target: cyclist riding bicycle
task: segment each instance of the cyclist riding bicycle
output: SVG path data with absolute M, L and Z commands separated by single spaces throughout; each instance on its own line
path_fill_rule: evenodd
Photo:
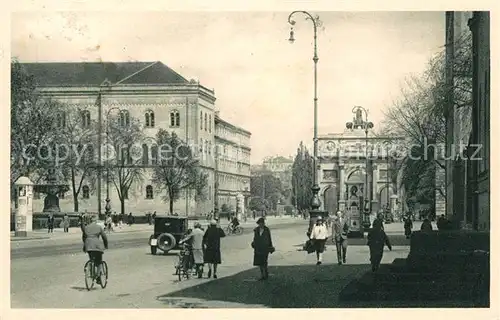
M 97 215 L 92 215 L 90 223 L 82 227 L 82 240 L 84 244 L 83 251 L 88 253 L 89 259 L 94 260 L 99 275 L 101 274 L 102 270 L 103 253 L 105 249 L 108 249 L 108 240 L 103 227 L 97 224 L 98 219 Z M 100 284 L 100 277 L 97 278 L 97 283 Z M 100 237 L 102 238 L 102 242 L 100 241 Z
M 232 218 L 230 225 L 232 231 L 234 231 L 240 224 L 238 219 L 236 215 Z

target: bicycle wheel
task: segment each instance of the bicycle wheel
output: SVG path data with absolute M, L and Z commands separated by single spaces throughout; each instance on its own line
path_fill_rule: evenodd
M 228 226 L 225 231 L 226 235 L 230 235 L 234 232 L 232 232 L 232 228 Z
M 235 234 L 239 234 L 243 233 L 243 228 L 240 226 L 239 226 L 235 229 L 234 233 L 235 231 Z
M 87 261 L 84 267 L 85 277 L 85 284 L 88 291 L 89 289 L 89 291 L 93 288 L 94 284 L 94 264 L 92 260 L 88 260 L 90 261 Z
M 103 289 L 106 288 L 108 279 L 108 267 L 106 262 L 104 261 L 102 261 L 101 269 L 101 273 L 100 278 L 101 286 Z

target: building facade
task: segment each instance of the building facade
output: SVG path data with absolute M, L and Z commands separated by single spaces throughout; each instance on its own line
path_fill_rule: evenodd
M 222 124 L 216 112 L 214 91 L 202 86 L 198 81 L 186 79 L 160 62 L 126 62 L 124 63 L 21 63 L 27 73 L 33 75 L 37 82 L 37 88 L 40 93 L 64 104 L 68 111 L 60 116 L 64 119 L 82 119 L 81 125 L 91 121 L 98 121 L 97 99 L 100 93 L 100 103 L 102 107 L 102 120 L 101 125 L 105 127 L 108 120 L 114 116 L 118 116 L 127 124 L 133 119 L 137 119 L 145 136 L 151 138 L 145 140 L 142 151 L 147 165 L 154 165 L 154 138 L 159 128 L 175 133 L 192 148 L 199 160 L 199 166 L 208 176 L 205 200 L 195 199 L 194 191 L 185 191 L 174 204 L 174 212 L 183 215 L 189 214 L 194 215 L 204 214 L 214 210 L 215 197 L 225 197 L 217 193 L 214 182 L 217 180 L 216 157 L 217 144 L 223 142 L 215 136 L 222 130 Z M 125 211 L 140 214 L 155 211 L 159 214 L 168 212 L 168 201 L 165 201 L 165 193 L 152 183 L 152 168 L 146 168 L 141 182 L 132 183 L 125 201 Z M 84 180 L 79 197 L 79 211 L 97 212 L 97 190 L 91 187 L 90 181 Z M 112 211 L 120 212 L 120 203 L 116 189 L 112 182 L 107 184 L 103 173 L 101 193 L 101 208 L 104 213 L 107 186 L 109 189 Z M 74 211 L 72 190 L 60 196 L 61 211 L 70 212 Z M 42 212 L 43 202 L 39 195 L 35 195 L 34 212 Z M 246 131 L 245 154 L 250 158 L 250 133 Z M 233 172 L 249 178 L 249 173 L 242 167 L 236 166 Z M 231 183 L 224 186 L 233 193 L 240 190 L 240 186 Z
M 263 166 L 264 170 L 272 173 L 274 177 L 280 179 L 282 186 L 284 192 L 290 194 L 289 202 L 291 205 L 292 185 L 292 170 L 294 159 L 291 157 L 276 156 L 274 157 L 268 157 L 263 160 Z
M 251 133 L 224 120 L 216 113 L 215 120 L 215 144 L 219 146 L 217 160 L 215 168 L 217 173 L 217 192 L 218 196 L 217 201 L 219 208 L 225 204 L 231 208 L 236 209 L 237 203 L 237 197 L 240 193 L 246 200 L 250 195 L 250 160 L 251 150 L 250 143 Z
M 319 136 L 319 153 L 318 180 L 322 205 L 320 209 L 332 213 L 338 210 L 345 211 L 360 212 L 364 209 L 370 212 L 372 216 L 382 209 L 389 208 L 394 215 L 403 211 L 404 189 L 398 188 L 400 184 L 401 174 L 394 171 L 396 157 L 388 157 L 387 155 L 402 149 L 400 144 L 405 138 L 377 136 L 370 130 L 367 136 L 364 129 L 361 125 L 354 125 L 351 129 L 346 129 L 341 133 L 328 134 Z M 363 119 L 354 119 L 354 124 L 361 123 Z

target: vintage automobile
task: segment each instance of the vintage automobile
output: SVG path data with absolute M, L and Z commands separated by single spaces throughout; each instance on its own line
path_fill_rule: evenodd
M 165 253 L 177 249 L 182 249 L 179 245 L 180 240 L 187 234 L 189 228 L 188 223 L 188 217 L 172 216 L 156 216 L 154 220 L 154 233 L 150 236 L 149 243 L 151 251 L 151 254 L 156 255 L 158 248 Z

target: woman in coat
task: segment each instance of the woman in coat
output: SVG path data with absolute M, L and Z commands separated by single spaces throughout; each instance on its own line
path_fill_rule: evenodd
M 317 259 L 317 265 L 320 265 L 322 262 L 322 258 L 328 236 L 328 230 L 325 225 L 321 216 L 318 216 L 316 222 L 311 231 L 310 240 L 312 240 L 315 248 Z
M 379 267 L 383 254 L 383 249 L 385 244 L 392 252 L 392 247 L 386 234 L 382 227 L 383 227 L 381 220 L 374 220 L 373 226 L 368 235 L 368 244 L 370 251 L 370 259 L 373 272 L 377 271 Z
M 407 239 L 409 239 L 411 235 L 413 226 L 412 220 L 410 215 L 407 215 L 407 216 L 404 223 L 405 235 Z
M 261 278 L 258 280 L 263 280 L 268 279 L 268 257 L 269 253 L 273 253 L 274 251 L 270 229 L 265 225 L 265 219 L 261 217 L 257 221 L 258 226 L 254 230 L 254 237 L 251 245 L 254 250 L 254 254 L 253 263 L 254 266 L 259 266 L 261 274 Z
M 225 233 L 215 220 L 211 220 L 210 225 L 205 233 L 203 237 L 204 255 L 204 262 L 208 264 L 209 269 L 208 274 L 209 279 L 212 274 L 212 267 L 213 269 L 213 276 L 216 280 L 217 276 L 217 265 L 222 263 L 221 262 L 220 239 L 225 237 Z

